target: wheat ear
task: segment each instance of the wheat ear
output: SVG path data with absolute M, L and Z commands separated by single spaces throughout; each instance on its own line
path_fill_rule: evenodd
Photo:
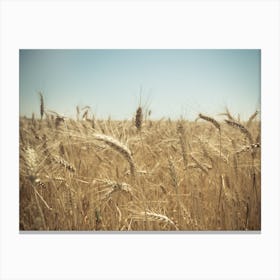
M 128 162 L 130 166 L 130 171 L 132 176 L 135 176 L 135 166 L 130 149 L 125 145 L 114 138 L 103 134 L 94 133 L 93 136 L 95 140 L 103 141 L 105 143 L 121 154 Z
M 219 130 L 220 130 L 220 125 L 214 118 L 200 114 L 199 113 L 199 118 L 200 118 L 211 123 Z
M 237 154 L 241 154 L 239 153 L 251 151 L 253 154 L 256 150 L 257 149 L 261 147 L 260 144 L 261 143 L 254 143 L 256 144 L 252 144 L 244 146 L 239 150 L 235 153 Z
M 40 91 L 39 93 L 40 97 L 40 112 L 41 120 L 42 120 L 44 113 L 44 100 L 43 95 Z
M 38 155 L 36 151 L 32 148 L 31 147 L 27 147 L 24 151 L 24 156 L 25 164 L 27 171 L 28 179 L 31 181 L 32 185 L 38 186 L 42 186 L 44 187 L 45 185 L 41 180 L 39 176 L 39 170 L 38 166 L 39 164 Z
M 110 197 L 112 193 L 119 192 L 128 193 L 132 195 L 133 193 L 131 186 L 129 184 L 122 182 L 121 183 L 114 181 L 106 179 L 96 179 L 96 181 L 99 181 L 102 185 L 103 189 L 99 192 L 102 193 L 101 200 L 108 199 L 106 198 Z
M 253 145 L 253 139 L 251 134 L 244 126 L 237 122 L 228 120 L 225 120 L 225 121 L 228 125 L 238 129 L 247 137 L 251 145 L 252 143 Z
M 173 186 L 176 190 L 177 192 L 179 184 L 178 182 L 178 179 L 174 164 L 172 160 L 171 156 L 169 156 L 168 161 L 168 167 L 170 175 L 172 180 L 172 184 Z
M 172 220 L 165 215 L 157 213 L 153 211 L 147 210 L 149 211 L 141 211 L 132 216 L 134 217 L 133 218 L 137 220 L 144 220 L 146 219 L 150 221 L 157 221 L 166 223 L 172 225 L 176 230 L 180 230 L 179 229 Z
M 61 165 L 71 172 L 75 173 L 76 171 L 76 169 L 72 164 L 65 160 L 61 157 L 57 155 L 53 155 L 51 159 L 55 162 L 59 164 L 60 165 Z
M 140 131 L 142 126 L 143 116 L 142 108 L 139 106 L 136 112 L 135 125 L 138 131 Z

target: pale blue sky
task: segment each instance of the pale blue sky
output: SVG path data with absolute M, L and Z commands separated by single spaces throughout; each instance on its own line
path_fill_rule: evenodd
M 239 113 L 244 120 L 260 106 L 261 50 L 255 50 L 20 50 L 20 85 L 19 89 L 20 103 L 20 115 L 31 116 L 32 112 L 39 117 L 39 100 L 38 91 L 42 91 L 44 95 L 46 108 L 67 116 L 73 117 L 76 113 L 76 106 L 91 106 L 93 113 L 102 118 L 126 119 L 132 117 L 140 101 L 140 89 L 142 86 L 141 105 L 148 104 L 154 118 L 168 117 L 175 119 L 181 116 L 193 120 L 200 112 L 214 116 L 224 111 L 226 105 L 234 115 Z

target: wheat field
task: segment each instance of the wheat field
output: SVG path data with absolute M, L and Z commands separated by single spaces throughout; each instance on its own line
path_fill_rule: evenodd
M 20 230 L 61 231 L 211 231 L 221 230 L 240 231 L 261 229 L 261 124 L 258 111 L 246 121 L 240 121 L 227 110 L 219 116 L 218 120 L 200 113 L 196 121 L 163 119 L 154 120 L 139 107 L 133 119 L 121 121 L 109 119 L 104 120 L 94 118 L 85 107 L 83 111 L 77 107 L 77 115 L 76 119 L 63 117 L 57 114 L 44 111 L 43 95 L 41 98 L 41 118 L 36 118 L 33 114 L 32 118 L 20 117 L 20 187 L 20 217 L 19 226 Z

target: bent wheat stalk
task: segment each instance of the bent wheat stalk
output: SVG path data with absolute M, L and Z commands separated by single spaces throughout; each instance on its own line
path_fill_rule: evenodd
M 173 221 L 165 215 L 157 213 L 153 211 L 149 211 L 150 210 L 146 211 L 141 211 L 134 215 L 133 214 L 133 219 L 138 220 L 144 220 L 146 219 L 150 221 L 156 221 L 161 222 L 172 225 L 176 230 L 180 230 L 179 229 Z
M 237 122 L 228 120 L 225 120 L 225 121 L 229 126 L 239 129 L 241 132 L 242 133 L 246 136 L 250 143 L 251 144 L 255 143 L 253 141 L 253 139 L 251 134 L 244 126 Z
M 200 118 L 211 123 L 219 130 L 220 130 L 220 124 L 215 119 L 208 116 L 207 116 L 200 114 L 199 113 L 199 118 Z
M 71 172 L 75 173 L 76 172 L 76 168 L 70 163 L 62 158 L 62 157 L 55 155 L 52 156 L 53 161 L 64 167 Z
M 130 171 L 132 176 L 134 177 L 135 175 L 135 166 L 130 149 L 125 145 L 114 138 L 103 134 L 94 133 L 93 136 L 95 140 L 102 141 L 111 147 L 122 155 L 128 162 L 130 166 Z
M 199 118 L 200 118 L 211 123 L 218 129 L 219 133 L 219 145 L 220 153 L 220 157 L 219 166 L 221 163 L 221 126 L 214 118 L 200 114 L 199 113 Z

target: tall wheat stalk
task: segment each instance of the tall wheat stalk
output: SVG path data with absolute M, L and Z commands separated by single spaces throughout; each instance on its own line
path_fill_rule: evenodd
M 44 105 L 44 100 L 43 95 L 40 91 L 39 93 L 40 97 L 40 112 L 41 120 L 42 120 L 44 113 L 45 110 Z
M 211 117 L 200 114 L 199 113 L 199 118 L 200 118 L 211 123 L 218 129 L 219 135 L 219 145 L 220 155 L 219 166 L 219 170 L 221 167 L 221 152 L 222 154 L 221 149 L 221 126 L 218 121 Z
M 186 149 L 186 136 L 185 129 L 182 123 L 179 123 L 177 127 L 177 132 L 179 136 L 180 146 L 181 148 L 183 161 L 185 169 L 187 172 L 188 162 L 188 161 Z

